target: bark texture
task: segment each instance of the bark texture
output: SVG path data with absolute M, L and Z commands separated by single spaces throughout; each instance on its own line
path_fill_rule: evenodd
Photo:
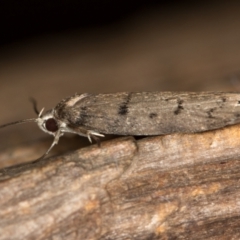
M 230 127 L 200 134 L 177 134 L 145 138 L 137 140 L 131 137 L 120 138 L 102 143 L 100 148 L 94 145 L 60 156 L 42 160 L 36 163 L 28 163 L 3 169 L 0 173 L 0 239 L 126 239 L 240 239 L 240 166 L 239 162 L 240 150 L 240 125 Z

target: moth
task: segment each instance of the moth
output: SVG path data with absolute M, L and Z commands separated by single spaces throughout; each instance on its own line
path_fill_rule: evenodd
M 56 107 L 43 113 L 44 109 L 39 112 L 34 101 L 34 108 L 38 116 L 37 118 L 27 119 L 10 123 L 0 126 L 2 128 L 11 125 L 29 122 L 36 122 L 40 129 L 54 137 L 53 143 L 42 157 L 43 159 L 58 142 L 60 137 L 67 133 L 77 134 L 86 137 L 92 142 L 92 138 L 96 140 L 100 137 L 104 137 L 104 134 L 125 135 L 139 135 L 143 136 L 154 135 L 161 135 L 175 133 L 193 133 L 207 131 L 224 127 L 230 125 L 240 123 L 240 94 L 236 93 L 212 92 L 135 92 L 121 92 L 123 93 L 103 94 L 77 94 L 66 98 L 59 102 Z

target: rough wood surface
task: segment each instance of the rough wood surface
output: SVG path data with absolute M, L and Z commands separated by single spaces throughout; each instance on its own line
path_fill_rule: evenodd
M 43 160 L 36 163 L 30 163 L 3 169 L 0 173 L 0 239 L 240 239 L 240 166 L 239 162 L 240 148 L 240 125 L 227 128 L 200 134 L 178 134 L 145 138 L 137 141 L 132 137 L 121 138 L 104 142 L 100 148 L 94 145 L 57 157 Z

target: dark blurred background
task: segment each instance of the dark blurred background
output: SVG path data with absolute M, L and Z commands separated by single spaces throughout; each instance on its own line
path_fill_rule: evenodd
M 71 95 L 77 92 L 92 92 L 96 93 L 126 91 L 203 91 L 238 91 L 240 83 L 240 3 L 236 1 L 125 1 L 83 1 L 65 0 L 59 1 L 29 0 L 17 1 L 0 1 L 0 124 L 21 119 L 34 117 L 35 116 L 28 98 L 33 97 L 38 100 L 39 108 L 52 108 L 64 97 Z M 1 129 L 0 136 L 0 149 L 30 142 L 45 136 L 35 125 L 29 124 Z

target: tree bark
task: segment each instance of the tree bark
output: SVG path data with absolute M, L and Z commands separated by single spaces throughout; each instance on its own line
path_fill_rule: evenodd
M 3 169 L 0 173 L 0 239 L 126 239 L 240 239 L 240 166 L 239 162 L 240 148 L 240 126 L 236 125 L 224 129 L 196 134 L 177 134 L 154 137 L 149 137 L 137 140 L 131 137 L 120 138 L 101 143 L 101 147 L 94 145 L 60 156 L 42 160 L 36 163 L 28 163 Z

